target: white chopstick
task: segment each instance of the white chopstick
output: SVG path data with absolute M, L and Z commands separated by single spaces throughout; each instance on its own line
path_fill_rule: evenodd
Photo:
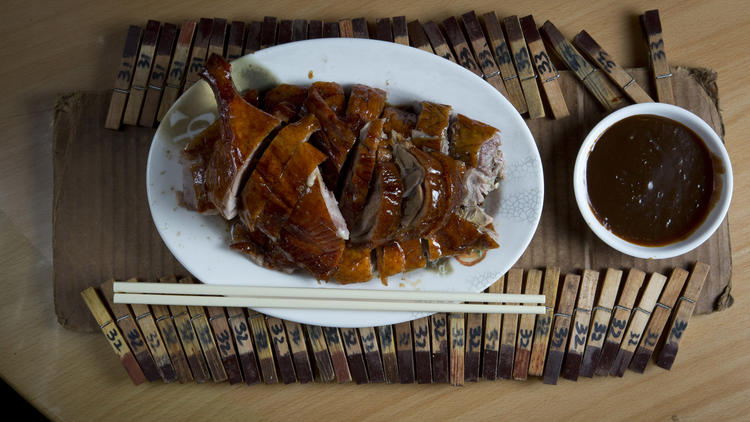
M 258 308 L 279 308 L 378 311 L 437 312 L 484 313 L 545 314 L 545 306 L 514 305 L 500 305 L 424 302 L 355 300 L 354 301 L 314 299 L 259 297 L 171 295 L 165 294 L 121 293 L 114 293 L 114 303 L 201 306 L 241 307 Z
M 475 302 L 502 303 L 545 303 L 545 295 L 511 294 L 459 292 L 414 291 L 402 290 L 380 290 L 316 288 L 269 287 L 171 283 L 114 282 L 113 289 L 115 293 L 136 293 L 160 295 L 164 294 L 183 295 L 231 296 L 251 298 L 271 297 L 276 298 L 320 299 L 329 300 L 338 299 L 359 300 L 418 301 Z

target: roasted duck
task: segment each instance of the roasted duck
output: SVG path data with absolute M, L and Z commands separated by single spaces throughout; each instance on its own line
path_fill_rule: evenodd
M 378 276 L 383 282 L 399 273 L 425 267 L 430 262 L 499 247 L 492 219 L 482 209 L 487 194 L 497 188 L 504 168 L 499 130 L 460 114 L 454 115 L 451 106 L 424 101 L 412 108 L 388 105 L 385 91 L 359 84 L 345 87 L 333 82 L 315 82 L 309 87 L 284 84 L 264 92 L 251 91 L 242 96 L 234 86 L 227 61 L 213 54 L 201 75 L 215 92 L 220 118 L 188 143 L 182 152 L 183 180 L 183 205 L 199 213 L 221 215 L 231 227 L 231 247 L 262 266 L 288 272 L 305 271 L 320 280 L 332 280 L 343 284 L 364 282 Z

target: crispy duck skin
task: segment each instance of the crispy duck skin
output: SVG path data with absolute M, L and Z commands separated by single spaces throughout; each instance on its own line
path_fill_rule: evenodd
M 344 116 L 346 109 L 346 96 L 343 88 L 339 83 L 320 81 L 312 84 L 309 91 L 315 91 L 333 111 L 337 116 L 342 117 Z
M 500 131 L 493 127 L 478 121 L 469 118 L 461 114 L 457 114 L 456 119 L 451 128 L 451 144 L 450 153 L 453 157 L 462 161 L 472 168 L 477 168 L 488 173 L 496 172 L 496 155 L 501 144 Z
M 338 282 L 342 284 L 362 283 L 370 280 L 373 276 L 371 258 L 371 250 L 368 248 L 346 247 L 343 252 L 341 261 L 335 274 L 334 279 Z
M 284 122 L 296 121 L 300 116 L 304 102 L 308 94 L 308 89 L 304 87 L 287 84 L 282 84 L 270 90 L 264 95 L 263 102 L 263 110 Z
M 345 237 L 342 237 L 342 231 L 346 229 L 335 201 L 331 202 L 332 196 L 326 189 L 319 172 L 315 171 L 312 184 L 304 193 L 281 230 L 278 245 L 293 261 L 298 263 L 319 279 L 328 280 L 334 275 L 340 263 L 345 247 Z
M 218 106 L 221 134 L 221 140 L 216 142 L 206 171 L 206 185 L 209 198 L 224 218 L 231 219 L 237 215 L 237 198 L 240 187 L 249 168 L 250 163 L 268 135 L 280 124 L 280 120 L 266 113 L 244 100 L 236 90 L 231 78 L 229 63 L 219 55 L 212 54 L 200 76 L 208 82 L 214 92 Z
M 498 186 L 504 168 L 499 130 L 460 114 L 451 120 L 451 106 L 423 101 L 419 115 L 405 108 L 386 105 L 386 91 L 354 84 L 347 99 L 341 84 L 317 81 L 308 88 L 292 85 L 280 85 L 262 95 L 252 90 L 240 96 L 231 80 L 229 63 L 213 54 L 201 76 L 212 86 L 219 107 L 219 119 L 188 143 L 180 155 L 183 166 L 183 205 L 204 214 L 219 213 L 231 224 L 231 247 L 263 267 L 289 272 L 304 271 L 319 279 L 344 284 L 365 282 L 377 275 L 385 285 L 396 274 L 425 267 L 429 261 L 495 248 L 499 245 L 490 216 L 481 208 L 487 194 Z
M 274 242 L 261 232 L 256 230 L 249 230 L 240 220 L 233 220 L 231 227 L 231 239 L 230 247 L 246 255 L 257 265 L 290 273 L 300 268 L 299 264 L 294 261 Z
M 436 238 L 437 234 L 433 234 L 423 239 L 423 242 L 426 253 L 426 258 L 430 261 L 434 261 L 439 258 L 443 256 L 443 253 L 441 247 Z
M 345 175 L 344 181 L 339 200 L 342 213 L 349 227 L 353 227 L 365 206 L 376 163 L 376 154 L 383 135 L 383 119 L 378 119 L 369 122 L 361 129 L 359 141 L 354 148 L 351 168 Z
M 242 95 L 243 99 L 252 105 L 259 108 L 261 107 L 260 100 L 260 94 L 258 90 L 256 89 L 251 89 L 242 93 Z
M 242 190 L 241 195 L 242 206 L 239 211 L 239 216 L 248 229 L 254 230 L 256 220 L 261 212 L 274 184 L 280 179 L 287 163 L 299 146 L 308 140 L 312 133 L 316 132 L 320 127 L 316 118 L 312 115 L 307 115 L 299 121 L 284 126 L 275 136 L 260 158 Z
M 182 205 L 189 209 L 208 215 L 218 214 L 218 210 L 209 198 L 206 188 L 206 174 L 211 155 L 213 151 L 215 143 L 221 139 L 220 125 L 218 120 L 192 139 L 184 148 L 181 155 L 183 178 Z
M 448 130 L 450 122 L 452 107 L 451 106 L 424 101 L 415 127 L 411 134 L 413 143 L 420 148 L 427 148 L 444 154 L 448 154 Z
M 379 147 L 377 155 L 377 164 L 375 169 L 373 186 L 369 193 L 365 207 L 351 230 L 351 244 L 364 245 L 374 248 L 393 239 L 398 235 L 401 219 L 401 202 L 404 190 L 399 170 L 392 160 L 392 156 L 388 147 Z
M 317 166 L 325 160 L 325 156 L 309 143 L 301 143 L 285 166 L 281 176 L 271 188 L 261 211 L 256 219 L 255 227 L 274 240 L 278 238 L 280 230 L 294 209 L 301 197 L 309 188 L 313 182 L 311 175 L 317 170 Z
M 404 254 L 404 271 L 409 271 L 426 267 L 427 262 L 421 239 L 410 239 L 398 242 L 402 249 Z
M 416 127 L 417 115 L 401 108 L 390 106 L 385 106 L 382 116 L 385 121 L 384 126 L 384 132 L 386 137 L 391 138 L 394 132 L 404 137 L 407 137 L 411 136 L 412 130 Z
M 355 133 L 359 132 L 365 124 L 379 118 L 384 108 L 386 100 L 386 93 L 383 89 L 374 88 L 360 84 L 354 84 L 351 89 L 346 110 L 346 119 Z
M 376 251 L 376 260 L 378 273 L 382 283 L 387 286 L 388 277 L 404 272 L 405 268 L 405 259 L 404 252 L 399 242 L 394 241 L 377 248 Z
M 442 164 L 439 160 L 429 153 L 418 148 L 411 148 L 411 152 L 414 156 L 422 165 L 425 170 L 425 176 L 423 180 L 423 201 L 419 210 L 409 226 L 405 227 L 401 237 L 405 239 L 419 238 L 430 233 L 437 228 L 440 223 L 449 209 L 450 203 L 449 193 L 446 187 L 446 172 L 443 168 Z
M 480 227 L 470 221 L 465 219 L 454 213 L 450 217 L 446 223 L 442 228 L 426 239 L 429 260 L 434 260 L 443 256 L 450 256 L 462 254 L 469 252 L 475 249 L 493 249 L 499 246 L 498 242 L 494 237 L 494 232 L 488 227 Z
M 319 93 L 317 89 L 310 89 L 305 105 L 309 112 L 317 117 L 321 125 L 322 131 L 310 141 L 328 157 L 323 168 L 323 172 L 327 186 L 331 189 L 336 190 L 340 174 L 348 155 L 356 140 L 356 135 L 344 121 L 339 118 L 335 111 Z
M 428 152 L 432 157 L 440 162 L 443 169 L 445 202 L 440 212 L 442 216 L 432 228 L 425 233 L 428 235 L 443 226 L 451 214 L 459 210 L 462 204 L 466 194 L 466 184 L 465 179 L 466 171 L 466 167 L 464 163 L 449 156 L 435 152 Z

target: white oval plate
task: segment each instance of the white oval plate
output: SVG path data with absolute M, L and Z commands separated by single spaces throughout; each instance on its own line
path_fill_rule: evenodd
M 465 266 L 453 259 L 449 262 L 452 270 L 445 276 L 425 268 L 390 277 L 387 287 L 377 277 L 366 283 L 345 286 L 358 289 L 389 289 L 480 292 L 494 282 L 516 262 L 530 242 L 539 222 L 543 200 L 543 177 L 540 157 L 535 141 L 521 116 L 501 94 L 475 74 L 441 57 L 414 48 L 381 41 L 358 39 L 319 39 L 291 43 L 266 49 L 232 62 L 232 76 L 239 91 L 280 83 L 308 85 L 315 81 L 336 81 L 344 86 L 359 83 L 386 90 L 389 103 L 394 105 L 417 104 L 424 100 L 451 105 L 458 112 L 496 127 L 501 131 L 507 176 L 488 200 L 488 213 L 493 216 L 501 245 L 474 266 Z M 147 163 L 147 193 L 154 224 L 169 250 L 194 277 L 206 284 L 338 288 L 339 284 L 319 282 L 307 274 L 288 274 L 263 268 L 229 247 L 229 236 L 226 222 L 220 216 L 204 216 L 180 207 L 176 193 L 182 189 L 182 173 L 180 152 L 188 140 L 217 118 L 216 103 L 209 85 L 201 80 L 180 97 L 163 119 L 154 137 Z M 430 314 L 415 312 L 391 312 L 262 308 L 258 312 L 297 322 L 324 326 L 347 327 L 378 326 L 411 320 Z M 275 76 L 276 82 L 263 77 L 263 68 Z

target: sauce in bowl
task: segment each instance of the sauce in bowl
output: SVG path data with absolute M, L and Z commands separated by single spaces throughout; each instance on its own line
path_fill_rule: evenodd
M 645 246 L 663 246 L 685 239 L 693 233 L 704 221 L 712 208 L 715 186 L 714 158 L 702 139 L 693 131 L 681 123 L 664 117 L 653 115 L 634 115 L 617 122 L 605 131 L 594 144 L 586 164 L 586 185 L 591 209 L 600 223 L 617 236 L 632 243 Z

